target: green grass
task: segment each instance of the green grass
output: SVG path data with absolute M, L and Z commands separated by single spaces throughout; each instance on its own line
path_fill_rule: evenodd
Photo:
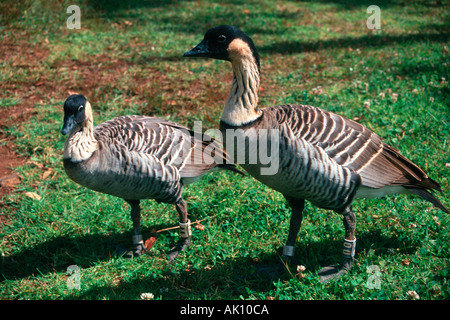
M 0 108 L 23 106 L 34 108 L 31 118 L 8 126 L 4 131 L 14 137 L 15 150 L 29 159 L 26 165 L 15 169 L 23 179 L 15 192 L 1 200 L 1 240 L 0 299 L 139 299 L 141 293 L 150 292 L 159 299 L 406 299 L 408 290 L 415 290 L 422 300 L 449 299 L 449 216 L 416 197 L 403 195 L 378 199 L 355 201 L 354 207 L 357 217 L 357 263 L 351 273 L 329 284 L 320 283 L 317 273 L 321 265 L 339 262 L 343 229 L 341 216 L 309 205 L 296 246 L 296 259 L 307 268 L 299 278 L 295 270 L 274 278 L 255 274 L 256 267 L 280 262 L 280 252 L 287 236 L 290 211 L 281 195 L 249 177 L 242 178 L 227 172 L 213 173 L 184 190 L 191 221 L 203 220 L 204 230 L 193 229 L 193 244 L 175 263 L 168 264 L 166 251 L 178 238 L 177 229 L 161 232 L 149 253 L 137 259 L 126 260 L 115 256 L 115 244 L 129 245 L 131 229 L 128 206 L 120 199 L 93 192 L 75 184 L 65 175 L 61 162 L 64 139 L 59 132 L 62 122 L 62 103 L 71 92 L 83 93 L 93 104 L 96 124 L 118 115 L 135 113 L 158 116 L 191 126 L 195 120 L 204 120 L 203 129 L 216 127 L 231 83 L 231 67 L 226 61 L 184 60 L 181 55 L 199 42 L 208 28 L 220 24 L 235 24 L 251 35 L 260 50 L 262 73 L 262 105 L 293 103 L 311 104 L 357 120 L 372 129 L 437 180 L 444 190 L 438 197 L 449 207 L 449 119 L 449 10 L 428 0 L 412 4 L 408 1 L 231 1 L 227 3 L 208 1 L 137 1 L 131 6 L 118 1 L 79 1 L 82 14 L 82 30 L 67 30 L 65 24 L 67 6 L 77 1 L 3 1 L 0 31 L 4 50 L 0 71 Z M 143 200 L 143 235 L 148 237 L 152 229 L 169 228 L 178 224 L 178 215 L 172 206 Z M 372 31 L 365 28 L 366 6 L 378 3 L 381 9 L 382 30 Z M 66 268 L 75 264 L 81 269 L 81 290 L 68 290 Z M 367 267 L 377 265 L 381 271 L 381 289 L 369 289 Z M 28 197 L 25 192 L 34 192 L 42 197 L 39 201 Z

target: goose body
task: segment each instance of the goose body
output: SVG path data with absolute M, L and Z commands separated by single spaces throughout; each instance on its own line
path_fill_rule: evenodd
M 100 124 L 94 127 L 90 103 L 82 95 L 72 95 L 66 101 L 64 107 L 65 112 L 63 134 L 69 134 L 65 144 L 63 164 L 67 175 L 75 182 L 92 190 L 125 199 L 131 205 L 134 230 L 134 244 L 142 246 L 142 238 L 140 234 L 140 208 L 139 201 L 143 199 L 154 199 L 160 202 L 175 204 L 180 215 L 180 224 L 188 224 L 187 207 L 182 198 L 183 186 L 195 181 L 205 174 L 219 168 L 234 170 L 233 166 L 224 164 L 227 155 L 213 142 L 198 139 L 194 133 L 187 128 L 172 122 L 145 116 L 121 116 Z M 189 244 L 190 234 L 182 230 L 184 247 Z
M 258 131 L 273 129 L 279 131 L 279 170 L 273 175 L 261 174 L 261 160 L 253 164 L 247 162 L 240 164 L 244 169 L 261 182 L 289 197 L 306 199 L 318 207 L 341 211 L 355 198 L 375 198 L 391 194 L 406 193 L 414 193 L 417 187 L 428 193 L 425 188 L 440 190 L 439 185 L 414 164 L 402 156 L 393 148 L 383 142 L 379 136 L 360 124 L 333 113 L 315 107 L 303 105 L 286 105 L 265 108 L 258 119 L 246 125 L 234 127 L 221 120 L 220 127 L 222 132 L 239 128 L 248 138 L 245 148 L 250 150 L 251 146 L 258 144 Z M 427 194 L 437 206 L 443 208 L 442 204 L 430 194 Z
M 241 126 L 248 138 L 248 144 L 244 147 L 249 149 L 253 145 L 258 145 L 258 132 L 270 129 L 278 130 L 279 160 L 278 169 L 275 174 L 264 174 L 261 170 L 260 160 L 255 163 L 242 163 L 241 166 L 255 178 L 270 187 L 280 192 L 287 197 L 307 199 L 312 203 L 323 208 L 338 210 L 347 204 L 353 197 L 360 180 L 351 170 L 338 164 L 333 158 L 328 157 L 324 150 L 316 147 L 306 135 L 301 136 L 299 131 L 295 130 L 283 120 L 291 119 L 288 114 L 293 113 L 297 116 L 306 116 L 312 111 L 308 107 L 296 106 L 285 106 L 281 107 L 263 109 L 261 117 L 247 126 Z M 233 128 L 222 121 L 220 126 L 222 132 Z
M 180 200 L 182 187 L 195 178 L 217 167 L 213 159 L 209 159 L 210 165 L 205 164 L 194 175 L 190 170 L 190 154 L 197 147 L 200 152 L 203 145 L 202 141 L 196 140 L 191 136 L 189 130 L 174 123 L 151 117 L 137 116 L 123 116 L 112 119 L 94 127 L 93 136 L 98 146 L 88 159 L 81 161 L 74 161 L 70 158 L 64 158 L 64 168 L 69 177 L 76 182 L 90 189 L 129 200 L 152 199 L 168 203 L 174 203 Z M 73 140 L 71 135 L 67 141 L 67 150 Z
M 350 207 L 355 198 L 373 198 L 395 193 L 414 193 L 431 202 L 443 211 L 449 212 L 428 190 L 440 190 L 440 185 L 427 176 L 423 170 L 400 154 L 397 150 L 383 142 L 379 136 L 360 124 L 336 114 L 316 107 L 304 105 L 283 105 L 259 109 L 258 96 L 260 81 L 260 65 L 258 52 L 252 40 L 243 32 L 234 26 L 218 26 L 207 31 L 202 41 L 195 47 L 183 55 L 187 57 L 206 57 L 231 61 L 234 78 L 224 109 L 220 123 L 220 130 L 224 136 L 235 130 L 241 130 L 246 137 L 246 151 L 252 148 L 260 142 L 262 132 L 269 130 L 276 132 L 268 141 L 278 153 L 275 160 L 279 161 L 278 171 L 270 175 L 264 174 L 260 168 L 264 167 L 260 158 L 255 162 L 238 163 L 247 171 L 258 180 L 283 194 L 293 209 L 288 239 L 283 251 L 286 258 L 292 257 L 295 239 L 301 224 L 304 201 L 307 200 L 319 207 L 333 210 L 343 215 L 345 231 L 343 265 L 341 270 L 335 269 L 324 277 L 326 280 L 351 268 L 355 246 L 355 238 L 354 234 L 356 218 Z M 242 150 L 236 149 L 234 155 L 234 159 Z

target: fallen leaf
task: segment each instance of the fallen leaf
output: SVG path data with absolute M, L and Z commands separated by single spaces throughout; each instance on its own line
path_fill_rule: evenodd
M 407 266 L 411 263 L 411 259 L 405 259 L 404 260 L 403 259 L 401 263 L 403 266 Z
M 200 231 L 204 230 L 205 226 L 199 223 L 195 225 L 195 229 L 200 230 Z
M 156 238 L 155 237 L 151 237 L 149 238 L 144 242 L 144 246 L 147 251 L 150 250 L 156 241 Z
M 391 101 L 394 102 L 396 102 L 398 98 L 398 94 L 396 93 L 392 93 L 391 97 Z
M 45 168 L 44 167 L 41 163 L 35 161 L 31 161 L 29 162 L 41 169 Z
M 36 193 L 32 192 L 27 192 L 23 193 L 26 194 L 24 195 L 34 200 L 38 200 L 38 201 L 42 199 L 42 197 Z
M 50 169 L 49 169 L 45 171 L 44 172 L 42 176 L 42 179 L 45 180 L 51 175 L 53 171 Z

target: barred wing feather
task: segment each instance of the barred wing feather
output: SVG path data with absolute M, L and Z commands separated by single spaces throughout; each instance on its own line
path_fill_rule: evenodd
M 440 186 L 436 182 L 429 178 L 423 170 L 403 156 L 397 150 L 383 142 L 379 136 L 360 124 L 330 112 L 314 107 L 302 105 L 286 105 L 269 108 L 270 111 L 275 113 L 278 123 L 287 123 L 296 138 L 324 151 L 335 163 L 356 173 L 361 177 L 361 184 L 362 188 L 379 189 L 395 186 L 402 187 L 409 191 L 420 195 L 446 211 L 440 202 L 429 193 L 426 189 L 432 189 L 440 191 Z M 393 188 L 392 190 L 398 191 L 402 188 Z

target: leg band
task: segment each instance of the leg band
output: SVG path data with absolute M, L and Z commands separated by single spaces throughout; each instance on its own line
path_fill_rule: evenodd
M 356 237 L 354 240 L 350 240 L 344 239 L 343 248 L 343 257 L 349 259 L 354 257 L 356 245 Z
M 294 246 L 290 246 L 286 245 L 283 248 L 283 254 L 284 256 L 288 256 L 293 257 L 294 255 L 294 251 L 295 247 Z
M 185 223 L 179 223 L 180 229 L 180 237 L 185 238 L 187 238 L 191 236 L 191 226 L 189 218 L 188 221 Z
M 137 235 L 133 235 L 132 237 L 132 240 L 134 245 L 143 244 L 143 242 L 144 244 L 143 239 L 141 234 Z

